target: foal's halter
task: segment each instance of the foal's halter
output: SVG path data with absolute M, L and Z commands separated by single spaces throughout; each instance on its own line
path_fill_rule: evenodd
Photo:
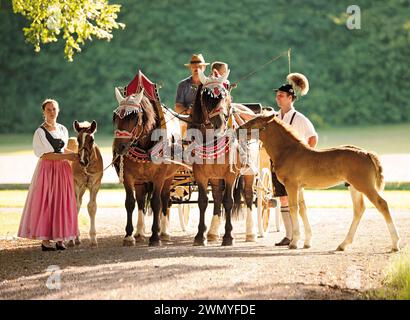
M 90 156 L 91 158 L 91 154 L 93 151 L 95 142 L 94 139 L 93 133 L 90 133 L 85 130 L 82 134 L 82 140 L 81 147 L 78 148 L 78 154 L 80 157 L 80 165 L 82 160 L 84 156 L 84 151 L 87 150 L 88 152 L 88 148 L 85 148 L 85 140 L 88 134 L 89 135 L 93 138 L 93 141 L 91 145 Z M 81 166 L 84 170 L 84 172 L 88 175 L 92 175 L 96 173 L 89 173 L 87 170 L 87 169 L 91 162 L 90 163 L 90 158 L 86 166 Z

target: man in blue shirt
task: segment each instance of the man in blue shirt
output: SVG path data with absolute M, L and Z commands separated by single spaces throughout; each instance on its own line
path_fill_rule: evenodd
M 185 64 L 191 71 L 191 76 L 179 82 L 175 102 L 175 112 L 182 114 L 190 114 L 193 103 L 196 96 L 197 90 L 201 83 L 199 78 L 198 71 L 199 69 L 205 71 L 206 67 L 210 63 L 206 63 L 204 58 L 203 58 L 202 54 L 193 54 L 189 63 Z

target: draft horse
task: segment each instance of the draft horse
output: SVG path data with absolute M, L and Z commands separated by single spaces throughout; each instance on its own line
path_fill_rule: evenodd
M 337 251 L 343 251 L 352 242 L 360 220 L 365 210 L 364 194 L 383 216 L 386 222 L 392 241 L 392 251 L 399 251 L 399 236 L 389 210 L 387 203 L 378 192 L 383 189 L 384 181 L 380 160 L 376 154 L 354 146 L 346 145 L 335 148 L 320 150 L 315 150 L 300 140 L 292 129 L 273 115 L 266 115 L 255 118 L 238 129 L 259 129 L 259 137 L 271 159 L 279 181 L 285 185 L 289 198 L 289 204 L 293 229 L 293 238 L 289 246 L 290 249 L 296 249 L 300 238 L 298 215 L 298 209 L 304 225 L 305 233 L 304 247 L 308 249 L 311 245 L 311 228 L 306 213 L 306 207 L 303 194 L 303 188 L 324 189 L 348 181 L 353 204 L 354 214 L 353 220 L 347 235 L 342 243 L 338 246 Z
M 174 163 L 156 163 L 150 160 L 152 156 L 158 149 L 158 142 L 151 138 L 155 129 L 160 128 L 160 124 L 155 109 L 154 102 L 144 95 L 144 88 L 137 94 L 133 94 L 124 98 L 116 88 L 116 96 L 120 106 L 113 112 L 113 123 L 115 127 L 115 137 L 113 143 L 113 156 L 115 160 L 114 164 L 118 175 L 123 183 L 126 193 L 125 205 L 127 212 L 126 234 L 123 243 L 125 245 L 134 245 L 136 240 L 143 241 L 145 237 L 145 228 L 144 219 L 146 195 L 150 188 L 152 192 L 150 202 L 153 214 L 152 234 L 149 240 L 149 246 L 157 246 L 161 244 L 160 235 L 163 240 L 170 239 L 167 230 L 169 219 L 169 208 L 168 208 L 170 189 L 174 175 L 181 166 Z M 171 115 L 168 110 L 162 108 L 167 126 L 167 133 L 179 134 L 179 126 L 178 119 Z M 135 200 L 138 205 L 138 220 L 136 234 L 132 236 L 134 230 L 132 222 L 132 215 L 135 208 Z M 160 220 L 161 209 L 163 214 Z
M 210 130 L 213 133 L 211 141 L 199 142 L 194 149 L 197 154 L 205 154 L 200 161 L 195 160 L 192 166 L 193 170 L 194 178 L 198 186 L 198 204 L 200 212 L 200 218 L 198 228 L 198 232 L 194 240 L 194 244 L 199 246 L 207 244 L 204 234 L 206 230 L 205 219 L 205 214 L 208 203 L 207 188 L 209 181 L 212 187 L 212 191 L 214 202 L 214 214 L 208 234 L 208 239 L 211 240 L 218 238 L 218 232 L 220 221 L 222 202 L 224 207 L 226 219 L 225 224 L 225 232 L 222 242 L 223 247 L 233 245 L 232 226 L 233 189 L 237 178 L 241 168 L 241 160 L 237 150 L 231 146 L 227 133 L 227 122 L 229 114 L 228 108 L 230 99 L 230 94 L 225 85 L 229 72 L 224 77 L 218 77 L 212 76 L 208 78 L 199 69 L 199 76 L 202 84 L 198 89 L 194 103 L 190 128 L 199 130 L 202 137 L 206 137 Z M 247 221 L 246 236 L 248 241 L 256 241 L 256 225 L 254 222 L 255 218 L 250 210 L 248 212 Z M 224 154 L 224 150 L 229 150 L 229 158 L 223 157 L 224 161 L 219 161 L 220 153 Z M 209 158 L 208 148 L 213 150 L 212 161 L 208 162 L 205 158 Z M 230 160 L 233 153 L 236 153 L 236 163 L 232 164 Z

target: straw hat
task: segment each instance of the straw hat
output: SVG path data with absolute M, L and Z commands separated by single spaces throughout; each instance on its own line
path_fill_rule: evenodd
M 183 65 L 189 67 L 194 64 L 198 64 L 202 66 L 210 65 L 208 64 L 210 63 L 206 63 L 204 58 L 202 54 L 193 54 L 189 63 Z

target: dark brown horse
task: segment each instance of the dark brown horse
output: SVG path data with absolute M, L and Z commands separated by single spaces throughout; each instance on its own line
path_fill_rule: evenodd
M 117 97 L 120 106 L 114 111 L 113 120 L 116 129 L 113 145 L 113 155 L 116 159 L 115 166 L 120 179 L 123 183 L 126 193 L 125 205 L 127 212 L 126 234 L 124 240 L 124 245 L 134 245 L 135 239 L 141 239 L 145 236 L 144 231 L 144 212 L 146 196 L 150 186 L 152 186 L 151 206 L 153 213 L 152 235 L 149 240 L 149 246 L 161 245 L 159 231 L 164 238 L 168 239 L 167 227 L 169 219 L 169 192 L 173 177 L 180 166 L 173 163 L 155 163 L 149 159 L 157 143 L 152 137 L 153 131 L 161 126 L 155 111 L 154 102 L 147 98 L 142 92 L 123 98 L 117 91 Z M 175 130 L 179 132 L 178 120 L 169 114 L 165 107 L 163 110 L 168 130 Z M 133 231 L 132 216 L 135 206 L 137 200 L 139 215 L 136 235 L 132 236 Z M 160 210 L 164 213 L 160 219 Z
M 207 78 L 200 71 L 200 77 L 202 84 L 198 90 L 193 109 L 191 126 L 187 136 L 189 138 L 192 129 L 196 129 L 200 131 L 200 136 L 205 139 L 199 142 L 199 150 L 213 150 L 215 157 L 209 161 L 209 157 L 205 156 L 208 160 L 196 158 L 193 164 L 193 171 L 195 180 L 198 186 L 198 202 L 200 213 L 200 218 L 197 235 L 195 236 L 194 245 L 205 245 L 206 241 L 204 234 L 206 230 L 205 219 L 205 212 L 208 204 L 207 187 L 209 182 L 212 187 L 212 192 L 214 200 L 214 214 L 208 235 L 208 239 L 213 240 L 218 237 L 218 231 L 221 213 L 221 206 L 223 202 L 226 217 L 225 228 L 225 233 L 223 237 L 222 245 L 228 246 L 233 244 L 232 227 L 231 216 L 233 204 L 233 189 L 241 167 L 240 158 L 235 148 L 230 147 L 229 155 L 222 152 L 222 162 L 219 157 L 219 150 L 225 148 L 224 142 L 227 138 L 226 132 L 227 126 L 228 110 L 230 95 L 224 84 L 229 73 L 225 77 L 213 78 Z M 255 224 L 247 223 L 247 237 L 256 238 Z M 229 160 L 234 153 L 237 160 L 234 164 Z M 208 133 L 212 140 L 205 140 Z M 214 144 L 215 148 L 211 148 Z M 194 152 L 198 152 L 197 148 Z

